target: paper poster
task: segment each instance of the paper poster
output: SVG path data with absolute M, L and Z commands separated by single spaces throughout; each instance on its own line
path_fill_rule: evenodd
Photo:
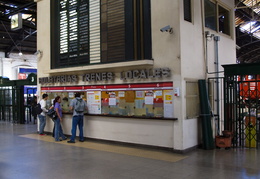
M 95 100 L 100 100 L 100 95 L 95 95 Z
M 155 91 L 155 96 L 157 97 L 158 96 L 162 96 L 162 91 L 161 90 L 159 91 Z
M 172 95 L 165 95 L 165 100 L 168 101 L 172 101 Z
M 125 97 L 125 92 L 123 91 L 119 91 L 118 93 L 118 97 Z
M 154 100 L 154 95 L 153 91 L 146 91 L 145 94 L 145 104 L 152 105 Z
M 115 106 L 116 104 L 116 98 L 109 98 L 109 105 L 111 106 Z
M 136 98 L 144 98 L 144 91 L 136 91 Z
M 109 92 L 109 97 L 112 98 L 116 98 L 116 93 L 114 92 Z
M 87 99 L 88 113 L 93 114 L 101 114 L 101 91 L 88 91 L 87 94 Z
M 165 90 L 164 93 L 164 117 L 167 118 L 172 118 L 173 116 L 173 90 Z
M 154 100 L 155 99 L 151 96 L 146 96 L 145 99 L 145 104 L 152 105 Z
M 144 108 L 144 100 L 135 100 L 135 108 L 139 109 Z
M 73 92 L 69 92 L 68 94 L 69 98 L 74 98 L 74 93 Z
M 134 103 L 135 97 L 135 92 L 133 91 L 126 91 L 125 94 L 125 101 L 129 103 Z

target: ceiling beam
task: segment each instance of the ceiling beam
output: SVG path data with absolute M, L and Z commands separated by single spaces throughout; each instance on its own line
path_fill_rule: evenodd
M 36 3 L 34 2 L 26 4 L 20 6 L 16 9 L 10 13 L 6 15 L 11 16 L 18 13 L 22 11 L 24 11 L 25 8 L 29 9 L 31 7 L 36 6 Z

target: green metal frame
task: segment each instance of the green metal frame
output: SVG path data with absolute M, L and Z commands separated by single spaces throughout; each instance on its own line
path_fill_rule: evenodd
M 225 130 L 229 130 L 234 133 L 233 142 L 233 146 L 239 147 L 258 148 L 258 144 L 260 141 L 259 129 L 260 127 L 259 123 L 260 117 L 260 90 L 258 84 L 260 87 L 260 64 L 233 64 L 231 65 L 222 65 L 224 69 L 224 126 Z M 248 80 L 248 75 L 252 75 L 255 77 Z M 256 88 L 251 88 L 252 83 Z M 245 90 L 244 85 L 248 87 Z M 247 96 L 240 94 L 248 94 Z
M 11 80 L 4 78 L 0 77 L 0 121 L 11 121 L 9 122 L 24 124 L 25 122 L 25 116 L 24 95 L 24 86 L 27 85 L 37 85 L 37 75 L 36 75 L 32 73 L 30 74 L 29 74 L 26 80 Z M 10 98 L 10 95 L 5 95 L 7 94 L 11 94 L 11 100 L 8 105 L 7 103 L 8 99 L 6 98 Z

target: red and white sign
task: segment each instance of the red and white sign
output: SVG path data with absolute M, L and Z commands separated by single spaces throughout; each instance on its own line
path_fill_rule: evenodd
M 26 79 L 27 78 L 25 73 L 18 73 L 18 79 Z

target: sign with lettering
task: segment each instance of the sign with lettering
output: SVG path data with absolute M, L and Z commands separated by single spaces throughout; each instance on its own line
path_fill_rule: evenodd
M 156 68 L 154 69 L 148 69 L 134 70 L 124 71 L 120 73 L 120 79 L 122 80 L 135 79 L 148 79 L 157 78 L 170 77 L 172 71 L 168 68 Z M 75 75 L 61 75 L 59 76 L 55 76 L 45 77 L 39 78 L 39 83 L 42 84 L 64 83 L 75 83 L 79 81 L 79 76 Z M 114 73 L 112 72 L 102 72 L 100 73 L 88 73 L 81 75 L 82 77 L 82 81 L 85 82 L 92 82 L 107 81 L 111 81 L 115 79 L 116 77 Z
M 134 70 L 123 72 L 120 73 L 120 79 L 124 80 L 129 79 L 141 79 L 156 78 L 169 77 L 170 75 L 170 69 L 168 68 L 154 68 L 156 69 L 152 69 Z
M 104 81 L 113 80 L 114 76 L 115 75 L 111 72 L 105 72 L 101 73 L 90 73 L 82 75 L 83 78 L 81 79 L 85 82 L 86 81 Z
M 55 76 L 47 77 L 39 78 L 39 82 L 40 84 L 57 83 L 69 83 L 78 82 L 78 76 L 76 75 L 62 75 L 60 76 Z

